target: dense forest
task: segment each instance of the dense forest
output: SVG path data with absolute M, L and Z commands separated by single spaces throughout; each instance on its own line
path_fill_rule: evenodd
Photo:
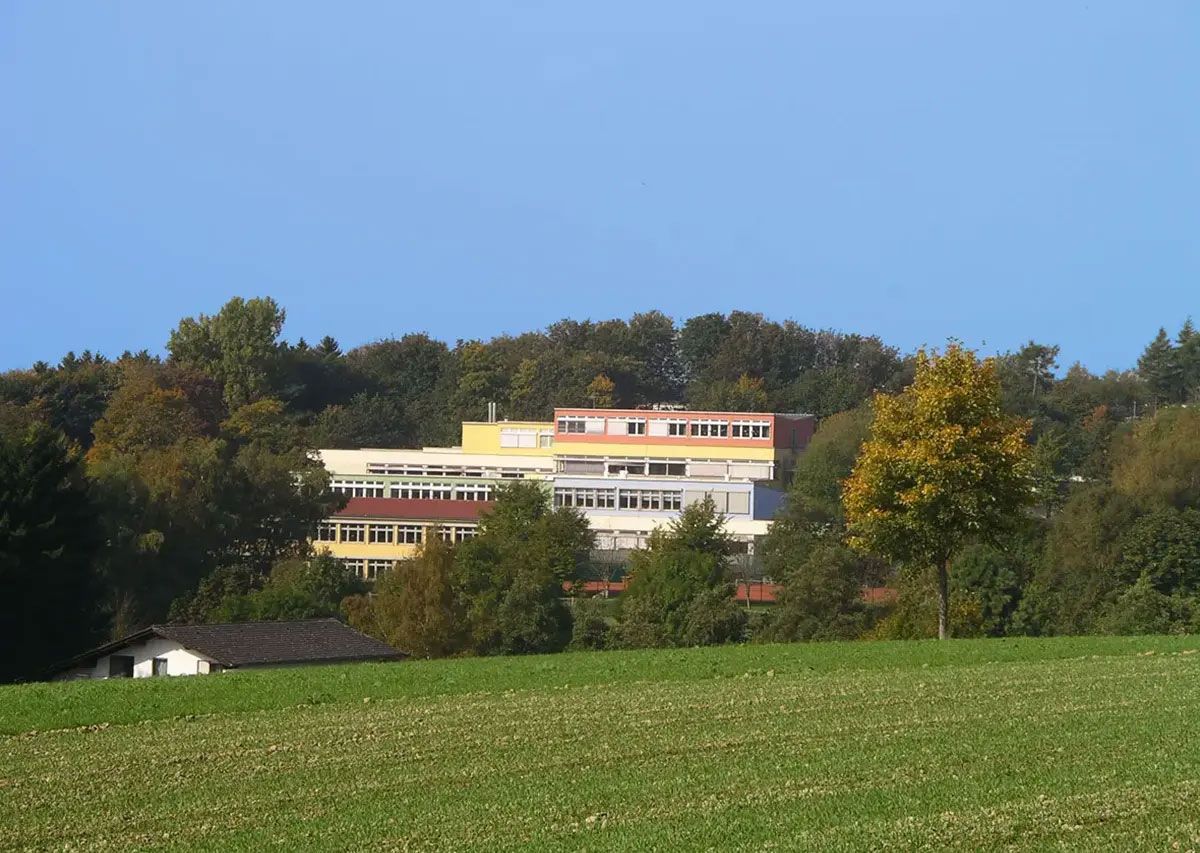
M 284 310 L 271 299 L 232 300 L 214 315 L 183 319 L 168 335 L 165 356 L 128 352 L 113 360 L 87 351 L 0 375 L 0 625 L 6 637 L 40 650 L 36 660 L 6 663 L 0 679 L 26 677 L 96 641 L 162 619 L 275 618 L 335 611 L 387 635 L 387 608 L 403 610 L 413 591 L 382 589 L 370 599 L 330 561 L 309 558 L 307 541 L 316 523 L 339 506 L 308 451 L 315 447 L 408 446 L 455 443 L 461 420 L 482 419 L 492 400 L 507 418 L 548 418 L 554 406 L 632 406 L 668 402 L 715 410 L 810 412 L 821 418 L 817 436 L 791 479 L 785 512 L 762 549 L 762 571 L 783 585 L 780 603 L 768 614 L 732 617 L 722 610 L 732 569 L 722 563 L 722 538 L 700 517 L 667 534 L 635 563 L 647 577 L 686 551 L 699 579 L 675 628 L 649 624 L 681 603 L 632 594 L 623 613 L 581 602 L 572 615 L 532 593 L 518 571 L 506 583 L 527 599 L 507 603 L 466 577 L 488 577 L 485 565 L 528 562 L 503 535 L 501 519 L 460 557 L 431 552 L 411 572 L 454 587 L 450 599 L 425 590 L 475 631 L 475 641 L 442 644 L 441 651 L 533 651 L 563 644 L 663 644 L 746 637 L 781 639 L 930 635 L 932 586 L 923 571 L 864 555 L 847 547 L 841 489 L 872 426 L 872 395 L 897 393 L 911 384 L 916 360 L 874 337 L 813 329 L 744 312 L 700 315 L 679 323 L 657 311 L 601 322 L 564 320 L 538 332 L 448 344 L 419 333 L 344 350 L 329 336 L 316 343 L 283 340 Z M 1005 412 L 1027 421 L 1034 501 L 1013 529 L 963 545 L 951 567 L 955 634 L 1194 630 L 1200 618 L 1193 596 L 1200 590 L 1200 408 L 1200 340 L 1189 320 L 1174 337 L 1161 330 L 1132 369 L 1095 375 L 1078 363 L 1063 369 L 1057 346 L 1032 342 L 993 361 Z M 513 495 L 512 517 L 548 526 L 543 551 L 558 554 L 538 583 L 557 582 L 579 568 L 562 554 L 586 551 L 587 535 Z M 488 596 L 518 613 L 540 600 L 553 625 L 518 641 L 501 640 L 495 611 L 480 624 L 472 615 Z M 898 589 L 895 602 L 869 605 L 860 595 L 863 585 Z

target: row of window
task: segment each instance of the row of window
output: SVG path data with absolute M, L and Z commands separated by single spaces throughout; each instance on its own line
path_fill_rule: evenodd
M 537 472 L 524 468 L 502 468 L 431 465 L 415 463 L 385 463 L 367 462 L 366 467 L 368 474 L 380 474 L 410 476 L 425 476 L 518 479 L 526 477 Z
M 491 484 L 443 484 L 411 483 L 389 484 L 379 481 L 346 480 L 338 479 L 331 482 L 331 491 L 353 497 L 369 497 L 378 498 L 387 497 L 401 499 L 434 499 L 480 501 L 491 500 L 493 489 Z
M 108 678 L 134 678 L 135 659 L 133 655 L 127 655 L 113 654 L 108 657 Z M 164 677 L 169 675 L 169 668 L 168 657 L 156 657 L 151 660 L 151 676 L 156 677 Z M 224 668 L 219 664 L 210 662 L 206 660 L 198 660 L 196 664 L 196 674 L 219 673 Z
M 564 416 L 557 419 L 556 430 L 563 434 L 599 434 L 641 436 L 723 438 L 770 439 L 771 422 L 750 420 L 676 419 L 614 418 L 607 421 L 602 417 L 579 416 Z
M 504 448 L 548 448 L 553 446 L 553 433 L 533 429 L 511 428 L 501 428 L 499 438 L 499 447 Z
M 384 573 L 392 569 L 396 561 L 384 559 L 366 559 L 344 558 L 339 561 L 346 570 L 358 577 L 370 580 L 374 580 Z
M 648 538 L 645 534 L 629 531 L 616 531 L 605 533 L 601 533 L 596 536 L 593 552 L 594 557 L 598 552 L 611 551 L 635 550 L 646 546 Z M 734 555 L 752 555 L 754 551 L 754 543 L 752 539 L 733 537 L 729 544 L 729 554 Z
M 345 522 L 323 522 L 318 525 L 316 542 L 340 543 L 403 544 L 422 544 L 424 532 L 431 525 Z M 460 542 L 475 536 L 475 526 L 452 525 L 438 527 L 443 541 Z
M 579 488 L 555 488 L 554 493 L 554 505 L 560 507 L 595 508 L 616 508 L 625 510 L 648 511 L 677 511 L 682 508 L 683 492 L 679 490 L 647 490 Z
M 690 460 L 686 462 L 651 461 L 644 459 L 616 459 L 560 458 L 556 467 L 558 473 L 577 475 L 676 477 L 764 480 L 772 478 L 774 464 L 769 461 L 718 461 Z

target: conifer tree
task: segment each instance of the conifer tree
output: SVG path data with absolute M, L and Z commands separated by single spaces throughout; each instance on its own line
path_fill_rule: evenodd
M 1176 350 L 1164 328 L 1160 327 L 1157 336 L 1147 347 L 1138 361 L 1138 372 L 1149 388 L 1155 402 L 1172 403 L 1179 402 L 1182 388 L 1181 373 Z

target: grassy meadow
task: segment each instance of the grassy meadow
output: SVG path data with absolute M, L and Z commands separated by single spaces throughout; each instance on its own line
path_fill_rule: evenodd
M 0 688 L 0 849 L 388 849 L 499 850 L 508 849 L 997 849 L 1200 849 L 1200 638 L 1157 637 L 785 645 L 316 667 L 189 678 L 29 685 Z

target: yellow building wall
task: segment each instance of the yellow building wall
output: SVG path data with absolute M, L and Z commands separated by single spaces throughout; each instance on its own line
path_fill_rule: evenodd
M 402 560 L 415 557 L 420 547 L 419 545 L 406 543 L 398 544 L 354 542 L 341 543 L 327 542 L 313 542 L 314 547 L 317 551 L 326 550 L 333 556 L 339 558 L 362 559 L 379 559 Z
M 500 446 L 501 429 L 524 429 L 553 434 L 555 425 L 550 422 L 507 421 L 494 423 L 486 422 L 462 422 L 461 442 L 463 453 L 469 453 L 514 456 L 548 457 L 554 455 L 554 447 L 513 448 Z

